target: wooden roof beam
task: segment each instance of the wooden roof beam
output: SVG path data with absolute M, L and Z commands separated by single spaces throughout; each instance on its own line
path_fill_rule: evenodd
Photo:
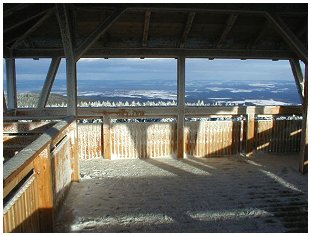
M 276 15 L 272 15 L 271 13 L 266 12 L 265 15 L 267 19 L 272 24 L 275 29 L 281 36 L 288 45 L 299 57 L 306 64 L 308 63 L 308 59 L 307 50 L 300 40 L 297 37 L 289 28 L 285 23 L 280 17 Z
M 41 26 L 44 21 L 52 15 L 53 12 L 54 14 L 54 9 L 51 9 L 45 13 L 35 24 L 26 31 L 23 35 L 16 39 L 14 43 L 12 44 L 11 48 L 15 48 L 26 38 L 30 35 Z
M 76 57 L 76 61 L 78 61 L 89 48 L 98 40 L 100 36 L 106 32 L 111 26 L 114 23 L 119 19 L 121 15 L 125 12 L 126 8 L 118 8 L 101 24 L 83 41 L 79 47 L 75 52 Z
M 267 32 L 269 28 L 269 24 L 267 21 L 266 23 L 261 30 L 257 36 L 258 37 L 256 37 L 248 43 L 247 48 L 248 49 L 254 48 L 255 46 L 259 41 Z
M 163 57 L 172 58 L 180 56 L 190 57 L 211 58 L 222 58 L 245 59 L 274 59 L 287 60 L 291 58 L 297 58 L 297 55 L 291 51 L 285 50 L 257 50 L 213 49 L 182 49 L 170 48 L 166 49 L 160 48 L 133 48 L 129 49 L 115 48 L 93 48 L 87 51 L 89 52 L 84 57 L 97 57 L 101 58 L 120 57 L 124 58 L 155 57 Z M 53 49 L 45 48 L 38 49 L 32 48 L 34 49 L 14 49 L 12 56 L 19 58 L 29 58 L 38 57 L 42 58 L 61 57 L 65 57 L 63 48 L 57 48 Z M 8 54 L 3 56 L 7 58 L 11 55 Z
M 74 58 L 74 51 L 72 43 L 71 28 L 70 30 L 69 15 L 68 10 L 66 4 L 56 4 L 56 14 L 59 25 L 61 35 L 62 39 L 65 56 L 67 58 Z
M 9 8 L 5 9 L 4 8 L 3 15 L 4 18 L 9 16 L 13 14 L 17 11 L 21 10 L 29 6 L 31 4 L 27 3 L 25 4 L 17 4 Z
M 238 16 L 238 14 L 230 14 L 229 18 L 228 19 L 227 23 L 216 45 L 216 48 L 220 48 L 222 45 L 222 44 L 227 36 L 230 32 Z
M 193 22 L 196 14 L 195 12 L 190 12 L 188 15 L 187 21 L 185 25 L 183 33 L 181 38 L 179 47 L 182 48 L 184 48 L 184 46 L 189 34 L 192 27 Z
M 147 42 L 149 33 L 149 26 L 150 22 L 151 10 L 150 12 L 149 10 L 145 12 L 144 28 L 143 34 L 142 47 L 146 47 L 147 46 Z
M 8 19 L 5 21 L 10 23 L 4 23 L 3 28 L 3 33 L 5 33 L 13 29 L 14 29 L 19 26 L 24 24 L 29 21 L 34 19 L 44 14 L 51 9 L 49 8 L 50 9 L 46 9 L 38 11 L 34 13 L 35 12 L 30 12 L 26 15 L 23 15 L 21 19 L 20 20 L 16 22 L 12 21 L 12 24 Z

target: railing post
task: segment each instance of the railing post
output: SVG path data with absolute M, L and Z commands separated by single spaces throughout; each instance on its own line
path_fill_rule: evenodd
M 102 143 L 101 141 L 102 149 L 102 154 L 105 160 L 106 159 L 111 159 L 111 142 L 110 133 L 111 121 L 110 117 L 104 116 L 103 119 L 103 123 L 101 133 L 102 131 Z
M 177 157 L 180 158 L 184 158 L 185 146 L 184 133 L 185 103 L 185 57 L 178 57 L 177 62 L 177 105 L 178 109 L 177 120 Z
M 53 206 L 54 208 L 53 183 L 53 179 L 51 165 L 51 159 L 50 155 L 49 144 L 38 156 L 34 161 L 34 167 L 36 175 L 37 181 L 38 198 L 39 216 L 40 228 L 40 232 L 53 232 L 54 220 L 54 213 Z
M 16 76 L 15 59 L 11 58 L 8 58 L 4 61 L 6 61 L 6 70 L 7 88 L 7 106 L 8 110 L 17 108 L 17 103 L 16 84 Z
M 72 170 L 73 170 L 71 178 L 73 182 L 79 182 L 80 176 L 79 160 L 78 141 L 78 129 L 77 120 L 75 120 L 72 125 L 73 125 L 72 129 L 70 132 L 70 138 L 71 154 L 72 166 Z
M 245 147 L 245 152 L 246 156 L 252 156 L 254 153 L 255 134 L 255 115 L 253 114 L 247 114 L 246 127 Z

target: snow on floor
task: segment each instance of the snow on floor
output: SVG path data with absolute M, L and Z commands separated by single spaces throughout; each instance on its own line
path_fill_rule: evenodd
M 239 156 L 216 158 L 190 158 L 179 160 L 170 158 L 150 159 L 107 160 L 101 159 L 80 161 L 81 181 L 77 183 L 73 183 L 56 222 L 56 232 L 225 232 L 307 232 L 308 212 L 307 175 L 301 175 L 298 171 L 299 160 L 297 155 L 266 155 L 262 154 L 250 159 Z

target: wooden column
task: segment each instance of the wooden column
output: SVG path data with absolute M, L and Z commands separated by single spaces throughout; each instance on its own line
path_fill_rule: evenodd
M 74 58 L 66 58 L 66 67 L 67 87 L 67 115 L 70 116 L 76 116 L 77 114 L 77 85 L 76 66 L 76 62 Z
M 73 47 L 70 23 L 69 14 L 66 4 L 56 4 L 56 13 L 62 39 L 66 60 L 66 67 L 67 89 L 67 116 L 76 116 L 77 112 L 77 88 L 76 65 L 76 60 Z
M 61 59 L 60 57 L 56 58 L 52 58 L 52 60 L 43 86 L 38 103 L 37 107 L 39 108 L 43 108 L 45 107 L 48 100 L 49 95 L 54 82 L 57 71 L 60 63 Z
M 302 128 L 301 139 L 300 154 L 300 158 L 299 171 L 303 174 L 307 172 L 308 166 L 308 120 L 308 93 L 308 66 L 309 65 L 305 64 L 305 75 L 304 90 L 303 109 L 303 119 Z
M 16 84 L 16 76 L 15 59 L 13 58 L 7 58 L 5 59 L 6 63 L 6 71 L 7 89 L 7 106 L 8 110 L 17 108 L 17 103 Z
M 5 96 L 3 91 L 3 113 L 6 113 L 8 109 L 7 110 L 7 106 Z
M 178 110 L 177 119 L 177 157 L 180 158 L 184 158 L 184 153 L 185 149 L 184 144 L 184 133 L 185 103 L 185 57 L 179 57 L 177 60 L 177 106 Z

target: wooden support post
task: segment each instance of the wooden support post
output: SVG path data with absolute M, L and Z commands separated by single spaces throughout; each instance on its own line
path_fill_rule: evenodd
M 52 58 L 52 60 L 43 86 L 38 103 L 37 107 L 42 109 L 43 108 L 46 106 L 51 89 L 54 82 L 57 71 L 60 63 L 61 59 L 60 57 L 56 58 Z
M 245 152 L 246 156 L 252 156 L 254 153 L 255 132 L 255 118 L 254 114 L 247 114 L 246 127 L 245 147 Z
M 296 84 L 296 85 L 300 99 L 302 105 L 303 104 L 304 90 L 304 80 L 302 72 L 301 67 L 298 60 L 291 59 L 289 60 L 291 67 L 292 71 Z
M 7 110 L 7 106 L 5 96 L 3 91 L 3 113 L 6 113 L 8 109 Z
M 59 25 L 62 38 L 63 45 L 66 58 L 66 67 L 67 89 L 67 116 L 76 116 L 77 112 L 77 87 L 76 66 L 76 62 L 73 49 L 71 33 L 70 29 L 69 16 L 68 10 L 65 4 L 56 4 L 57 17 Z
M 51 162 L 49 146 L 42 151 L 34 161 L 34 167 L 37 179 L 38 198 L 39 216 L 40 228 L 40 232 L 53 232 L 54 218 L 54 211 L 53 209 L 54 205 L 53 184 L 52 186 L 53 180 L 51 165 Z
M 16 84 L 16 76 L 15 59 L 11 58 L 7 58 L 5 59 L 6 63 L 6 70 L 7 88 L 7 104 L 8 110 L 15 109 L 17 108 L 17 103 Z
M 67 115 L 70 116 L 76 116 L 77 114 L 77 85 L 76 66 L 76 61 L 72 58 L 67 58 L 66 61 L 66 66 L 67 86 Z
M 185 104 L 185 57 L 179 57 L 177 61 L 177 105 L 178 109 L 177 122 L 177 157 L 180 158 L 184 158 L 185 147 L 184 138 L 184 134 Z
M 111 121 L 109 117 L 105 116 L 104 118 L 103 116 L 102 136 L 102 141 L 101 146 L 102 144 L 102 155 L 104 158 L 105 159 L 111 159 L 111 140 L 110 135 Z
M 73 182 L 79 182 L 80 178 L 80 170 L 79 161 L 78 142 L 78 132 L 77 121 L 74 121 L 73 125 L 73 129 L 70 132 L 70 140 L 71 152 L 72 168 L 73 172 L 72 173 L 71 178 Z
M 308 66 L 309 65 L 305 64 L 305 75 L 304 90 L 303 109 L 303 117 L 302 130 L 301 137 L 300 154 L 300 158 L 299 171 L 303 174 L 307 172 L 308 166 Z

